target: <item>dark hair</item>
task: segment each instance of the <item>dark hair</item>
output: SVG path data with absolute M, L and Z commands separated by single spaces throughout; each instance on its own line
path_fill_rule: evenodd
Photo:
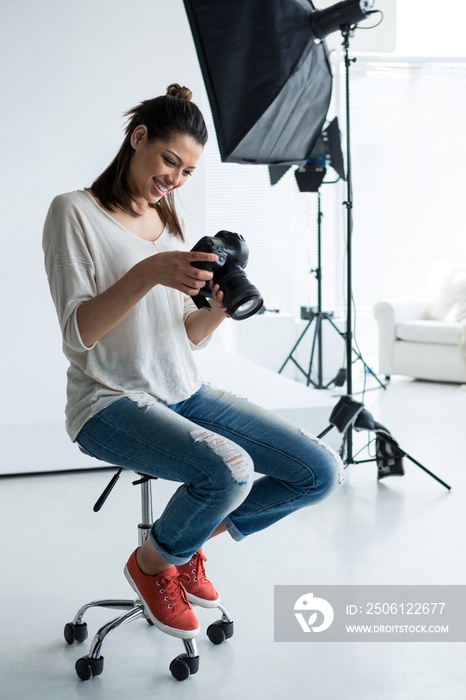
M 171 84 L 167 89 L 166 95 L 147 100 L 125 113 L 129 119 L 125 131 L 126 136 L 117 155 L 109 166 L 92 184 L 91 191 L 100 201 L 104 207 L 111 211 L 121 210 L 135 217 L 140 215 L 135 209 L 128 183 L 128 171 L 133 152 L 130 140 L 134 129 L 140 125 L 147 126 L 149 140 L 169 140 L 176 135 L 189 135 L 203 147 L 208 139 L 207 129 L 202 115 L 198 107 L 191 102 L 192 94 L 190 90 L 177 84 Z M 156 207 L 163 222 L 173 234 L 183 238 L 183 232 L 176 212 L 173 192 L 169 192 L 156 204 L 150 206 Z

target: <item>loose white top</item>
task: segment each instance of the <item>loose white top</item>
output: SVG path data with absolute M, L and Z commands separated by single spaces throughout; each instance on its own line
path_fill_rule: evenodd
M 46 272 L 63 336 L 63 350 L 69 362 L 67 381 L 66 427 L 73 441 L 86 421 L 105 407 L 125 396 L 143 404 L 156 400 L 170 405 L 186 399 L 199 389 L 201 382 L 191 351 L 204 345 L 193 346 L 187 335 L 184 321 L 196 308 L 190 297 L 166 286 L 156 285 L 144 296 L 121 322 L 90 348 L 83 344 L 77 325 L 77 309 L 81 303 L 106 290 L 140 261 L 159 252 L 188 249 L 186 243 L 165 228 L 156 242 L 146 241 L 132 233 L 107 213 L 86 190 L 58 195 L 52 202 L 44 225 L 43 242 Z

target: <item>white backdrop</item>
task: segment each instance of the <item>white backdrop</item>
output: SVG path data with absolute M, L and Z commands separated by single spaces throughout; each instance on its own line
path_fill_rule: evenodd
M 206 96 L 182 0 L 78 0 L 71 3 L 58 0 L 2 0 L 0 11 L 1 158 L 0 175 L 0 224 L 2 247 L 0 267 L 1 332 L 0 359 L 0 473 L 80 467 L 89 461 L 70 443 L 64 431 L 65 378 L 66 364 L 62 356 L 60 335 L 43 268 L 41 241 L 43 222 L 51 199 L 57 194 L 90 185 L 116 153 L 123 138 L 124 112 L 142 100 L 163 93 L 170 82 L 181 82 L 192 88 L 195 100 L 203 110 Z M 204 193 L 202 165 L 180 195 L 193 238 L 204 234 Z

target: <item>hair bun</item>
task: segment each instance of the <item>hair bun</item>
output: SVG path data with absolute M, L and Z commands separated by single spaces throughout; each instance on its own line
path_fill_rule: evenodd
M 186 100 L 191 102 L 192 96 L 192 91 L 185 86 L 181 86 L 175 83 L 168 86 L 167 89 L 166 94 L 177 98 Z

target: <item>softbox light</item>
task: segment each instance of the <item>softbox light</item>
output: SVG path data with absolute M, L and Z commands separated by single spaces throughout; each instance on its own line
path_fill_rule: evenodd
M 307 0 L 183 0 L 185 5 L 212 111 L 222 161 L 250 164 L 300 164 L 306 161 L 322 129 L 329 107 L 332 85 L 332 76 L 325 42 L 315 43 L 309 19 L 315 7 Z

